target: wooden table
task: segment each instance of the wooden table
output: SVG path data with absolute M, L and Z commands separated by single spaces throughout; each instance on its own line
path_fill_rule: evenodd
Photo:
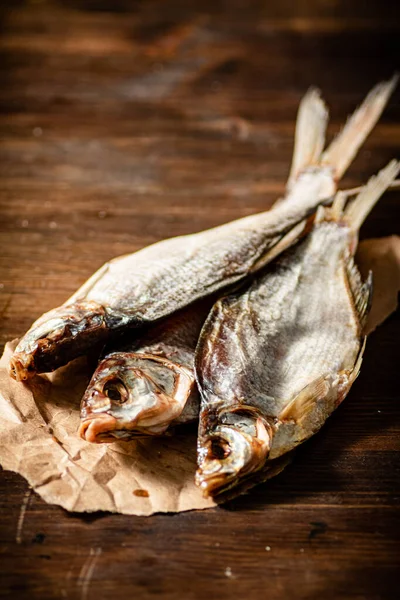
M 145 2 L 124 0 L 22 1 L 2 1 L 0 132 L 1 136 L 1 343 L 22 334 L 37 316 L 64 301 L 102 262 L 167 237 L 202 229 L 264 209 L 283 191 L 291 156 L 297 102 L 311 83 L 320 86 L 332 109 L 332 134 L 373 84 L 398 69 L 400 21 L 397 17 L 396 3 L 339 0 L 262 1 L 152 0 Z M 399 457 L 398 346 L 400 319 L 397 313 L 369 338 L 364 368 L 348 399 L 316 437 L 299 450 L 294 463 L 280 477 L 223 507 L 207 511 L 139 518 L 104 514 L 68 514 L 57 506 L 47 506 L 16 474 L 1 472 L 1 598 L 26 599 L 211 599 L 399 599 Z M 357 185 L 399 153 L 399 92 L 353 165 L 343 185 Z M 392 193 L 380 203 L 362 231 L 363 238 L 399 233 L 399 193 Z

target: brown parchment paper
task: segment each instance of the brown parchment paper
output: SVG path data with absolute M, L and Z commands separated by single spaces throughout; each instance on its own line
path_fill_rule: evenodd
M 396 310 L 398 302 L 398 295 L 400 291 L 400 236 L 391 236 L 385 238 L 365 240 L 360 245 L 356 257 L 357 263 L 364 280 L 367 276 L 370 269 L 373 273 L 373 300 L 365 330 L 367 334 L 371 333 L 374 329 L 386 319 L 390 314 Z
M 196 431 L 182 431 L 175 436 L 109 444 L 93 445 L 78 438 L 77 433 L 79 422 L 79 403 L 90 376 L 85 359 L 79 359 L 52 374 L 34 378 L 28 385 L 16 382 L 7 375 L 7 366 L 16 341 L 7 344 L 0 362 L 0 463 L 4 469 L 15 471 L 25 477 L 34 490 L 47 502 L 60 505 L 70 511 L 106 511 L 147 516 L 157 512 L 178 512 L 193 509 L 202 509 L 216 505 L 212 500 L 205 500 L 193 483 L 196 464 Z M 400 237 L 393 237 L 366 241 L 361 244 L 356 258 L 364 275 L 371 269 L 374 274 L 374 298 L 368 326 L 370 332 L 397 307 L 397 295 L 400 288 Z M 284 467 L 282 463 L 276 473 Z
M 79 359 L 53 374 L 34 378 L 28 385 L 17 383 L 8 376 L 6 369 L 16 341 L 7 344 L 0 362 L 0 463 L 6 469 L 20 473 L 46 502 L 60 505 L 70 511 L 107 511 L 140 515 L 149 515 L 155 512 L 176 512 L 213 506 L 213 501 L 205 500 L 194 484 L 196 460 L 196 431 L 167 438 L 154 438 L 132 442 L 94 445 L 81 440 L 77 435 L 80 399 L 88 382 L 89 376 L 85 359 Z

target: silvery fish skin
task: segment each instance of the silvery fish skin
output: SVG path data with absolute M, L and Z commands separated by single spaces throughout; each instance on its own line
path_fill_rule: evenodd
M 199 397 L 194 374 L 194 358 L 197 341 L 203 324 L 213 304 L 212 298 L 200 301 L 167 318 L 162 322 L 153 326 L 141 337 L 140 342 L 136 339 L 122 340 L 112 346 L 100 361 L 81 402 L 81 425 L 79 431 L 82 438 L 92 443 L 113 442 L 119 439 L 127 440 L 146 435 L 162 435 L 171 427 L 197 420 L 199 411 Z
M 366 137 L 377 121 L 396 83 L 395 78 L 376 86 L 349 120 L 343 130 L 326 151 L 322 153 L 327 121 L 327 109 L 315 89 L 308 92 L 301 104 L 296 128 L 295 151 L 286 196 L 270 211 L 238 220 L 204 232 L 165 240 L 130 255 L 118 258 L 106 264 L 89 279 L 64 305 L 45 314 L 37 320 L 19 342 L 10 363 L 10 375 L 19 381 L 26 380 L 35 374 L 54 370 L 80 355 L 87 353 L 94 345 L 107 342 L 110 337 L 127 328 L 137 328 L 160 319 L 203 297 L 208 296 L 237 282 L 264 265 L 270 252 L 293 226 L 315 209 L 319 203 L 334 195 L 337 183 Z
M 364 284 L 353 259 L 357 244 L 358 230 L 371 208 L 394 179 L 399 170 L 399 163 L 393 161 L 369 182 L 352 203 L 343 211 L 344 197 L 338 194 L 331 209 L 319 207 L 311 232 L 296 245 L 285 252 L 244 290 L 224 297 L 216 303 L 201 333 L 196 358 L 196 370 L 201 397 L 201 403 L 196 481 L 206 495 L 217 495 L 235 487 L 242 480 L 263 469 L 267 462 L 283 455 L 315 433 L 346 396 L 360 369 L 364 344 L 363 327 L 369 308 L 372 282 L 370 276 Z

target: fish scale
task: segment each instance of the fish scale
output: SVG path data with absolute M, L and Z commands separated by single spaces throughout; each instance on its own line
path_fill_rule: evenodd
M 342 279 L 335 273 L 338 256 L 333 250 L 331 268 L 321 270 L 320 260 L 312 261 L 316 253 L 322 250 L 315 247 L 315 238 L 329 246 L 343 248 L 347 241 L 343 235 L 343 231 L 329 223 L 315 230 L 311 236 L 295 254 L 299 264 L 295 274 L 291 268 L 285 268 L 293 257 L 293 252 L 285 259 L 278 279 L 287 279 L 293 277 L 295 283 L 291 288 L 291 293 L 299 302 L 292 302 L 295 309 L 288 312 L 282 310 L 283 326 L 281 321 L 273 321 L 271 330 L 269 326 L 271 321 L 266 321 L 267 330 L 262 331 L 273 355 L 275 340 L 271 337 L 272 330 L 279 338 L 279 344 L 285 348 L 285 353 L 279 361 L 286 366 L 281 379 L 276 378 L 272 364 L 266 364 L 266 379 L 265 384 L 270 394 L 276 398 L 286 399 L 299 392 L 311 378 L 316 378 L 326 372 L 327 365 L 332 366 L 339 346 L 353 339 L 358 326 L 352 309 L 347 300 L 347 290 Z M 348 340 L 336 336 L 331 324 L 336 323 L 338 319 L 346 323 L 351 322 L 352 328 L 348 328 Z M 309 331 L 307 338 L 301 337 L 297 340 L 293 340 L 293 333 L 298 330 Z M 268 298 L 263 294 L 270 311 L 274 309 L 274 296 Z M 258 309 L 262 311 L 262 305 L 257 298 L 252 297 L 253 302 L 257 302 Z M 314 328 L 309 327 L 311 317 L 314 322 Z M 334 367 L 340 370 L 339 360 Z M 356 344 L 355 355 L 359 351 Z M 324 281 L 320 280 L 323 272 Z M 333 295 L 336 302 L 331 302 Z M 339 232 L 339 236 L 331 235 Z M 281 303 L 277 305 L 282 309 Z

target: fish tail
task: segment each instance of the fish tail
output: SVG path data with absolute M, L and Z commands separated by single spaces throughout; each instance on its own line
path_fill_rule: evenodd
M 358 231 L 367 216 L 383 194 L 391 185 L 400 171 L 400 163 L 396 160 L 392 160 L 389 164 L 375 175 L 371 177 L 367 183 L 353 201 L 347 207 L 343 212 L 345 219 L 351 226 L 354 231 Z M 338 212 L 342 204 L 341 192 L 336 195 L 332 208 L 333 213 Z
M 333 174 L 336 181 L 341 178 L 353 160 L 355 156 L 367 137 L 374 127 L 379 119 L 398 81 L 398 76 L 396 73 L 389 81 L 385 81 L 378 84 L 371 90 L 362 103 L 350 117 L 342 130 L 334 139 L 329 146 L 321 156 L 321 165 L 325 165 L 330 166 L 333 170 Z
M 296 124 L 294 150 L 290 174 L 288 181 L 288 188 L 289 190 L 301 172 L 306 168 L 312 165 L 317 165 L 320 159 L 325 143 L 325 136 L 329 114 L 325 103 L 321 97 L 319 89 L 314 88 L 310 88 L 302 100 L 299 107 Z

